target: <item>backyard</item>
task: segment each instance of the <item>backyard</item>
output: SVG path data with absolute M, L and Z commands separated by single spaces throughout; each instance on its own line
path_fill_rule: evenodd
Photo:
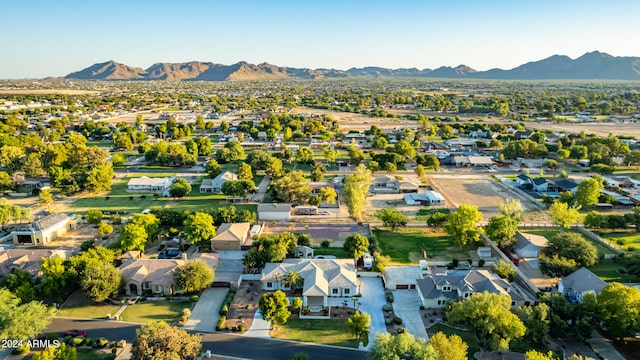
M 461 248 L 457 246 L 453 245 L 452 239 L 445 233 L 428 233 L 422 230 L 408 229 L 401 229 L 394 232 L 378 229 L 373 230 L 382 254 L 390 256 L 392 264 L 399 265 L 418 263 L 418 260 L 425 258 L 421 252 L 421 246 L 425 249 L 427 258 L 433 260 L 444 260 L 448 261 L 455 257 L 460 260 L 464 260 L 470 257 L 470 249 L 466 247 Z

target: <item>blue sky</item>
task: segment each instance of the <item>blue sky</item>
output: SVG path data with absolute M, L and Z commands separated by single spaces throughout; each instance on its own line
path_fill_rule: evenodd
M 237 1 L 193 0 L 175 1 L 153 0 L 67 1 L 1 0 L 3 32 L 0 55 L 0 79 L 54 76 L 62 76 L 100 62 L 111 60 L 146 69 L 155 62 L 182 62 L 194 60 L 230 64 L 243 60 L 252 63 L 268 62 L 280 66 L 345 69 L 366 66 L 431 68 L 464 64 L 480 71 L 496 67 L 507 69 L 556 54 L 562 54 L 575 58 L 589 51 L 598 50 L 617 56 L 640 56 L 640 0 L 537 0 L 467 0 L 449 1 L 361 0 Z

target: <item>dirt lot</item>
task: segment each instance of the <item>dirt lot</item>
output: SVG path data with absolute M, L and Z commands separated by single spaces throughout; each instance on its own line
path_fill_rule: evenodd
M 310 238 L 312 246 L 319 246 L 322 241 L 326 239 L 331 240 L 331 247 L 342 247 L 346 238 L 357 233 L 360 233 L 366 236 L 370 236 L 367 232 L 366 228 L 360 227 L 356 224 L 291 224 L 289 225 L 272 225 L 267 227 L 264 233 L 273 234 L 278 234 L 286 231 L 298 234 L 301 233 L 307 234 Z
M 372 125 L 376 125 L 381 128 L 386 129 L 392 129 L 399 126 L 406 125 L 417 125 L 416 121 L 388 118 L 375 117 L 359 114 L 334 111 L 323 109 L 317 109 L 302 107 L 293 109 L 290 113 L 293 114 L 317 114 L 319 115 L 326 114 L 331 116 L 338 120 L 341 128 L 351 130 L 368 130 Z
M 588 134 L 593 133 L 602 136 L 608 136 L 609 134 L 616 135 L 622 135 L 640 137 L 640 124 L 636 123 L 626 123 L 622 124 L 618 123 L 586 123 L 582 124 L 570 123 L 571 124 L 563 123 L 558 124 L 552 123 L 527 123 L 527 128 L 532 128 L 558 131 L 573 132 L 578 133 L 582 131 Z

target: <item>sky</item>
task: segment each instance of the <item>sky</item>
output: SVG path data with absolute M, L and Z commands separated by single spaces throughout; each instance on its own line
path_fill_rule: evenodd
M 242 61 L 256 64 L 266 62 L 279 66 L 348 69 L 353 67 L 376 66 L 392 68 L 433 68 L 463 64 L 480 71 L 495 68 L 510 69 L 527 62 L 539 60 L 557 54 L 576 58 L 587 52 L 597 50 L 616 56 L 640 56 L 640 1 L 634 0 L 388 0 L 303 0 L 293 1 L 161 0 L 57 1 L 35 0 L 0 0 L 3 30 L 0 45 L 0 79 L 41 78 L 49 76 L 63 76 L 101 62 L 110 60 L 145 69 L 157 62 L 205 61 L 228 65 Z

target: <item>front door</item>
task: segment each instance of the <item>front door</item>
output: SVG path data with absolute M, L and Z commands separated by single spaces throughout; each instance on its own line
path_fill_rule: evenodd
M 131 295 L 139 295 L 137 285 L 132 283 L 133 284 L 129 284 L 129 290 Z

